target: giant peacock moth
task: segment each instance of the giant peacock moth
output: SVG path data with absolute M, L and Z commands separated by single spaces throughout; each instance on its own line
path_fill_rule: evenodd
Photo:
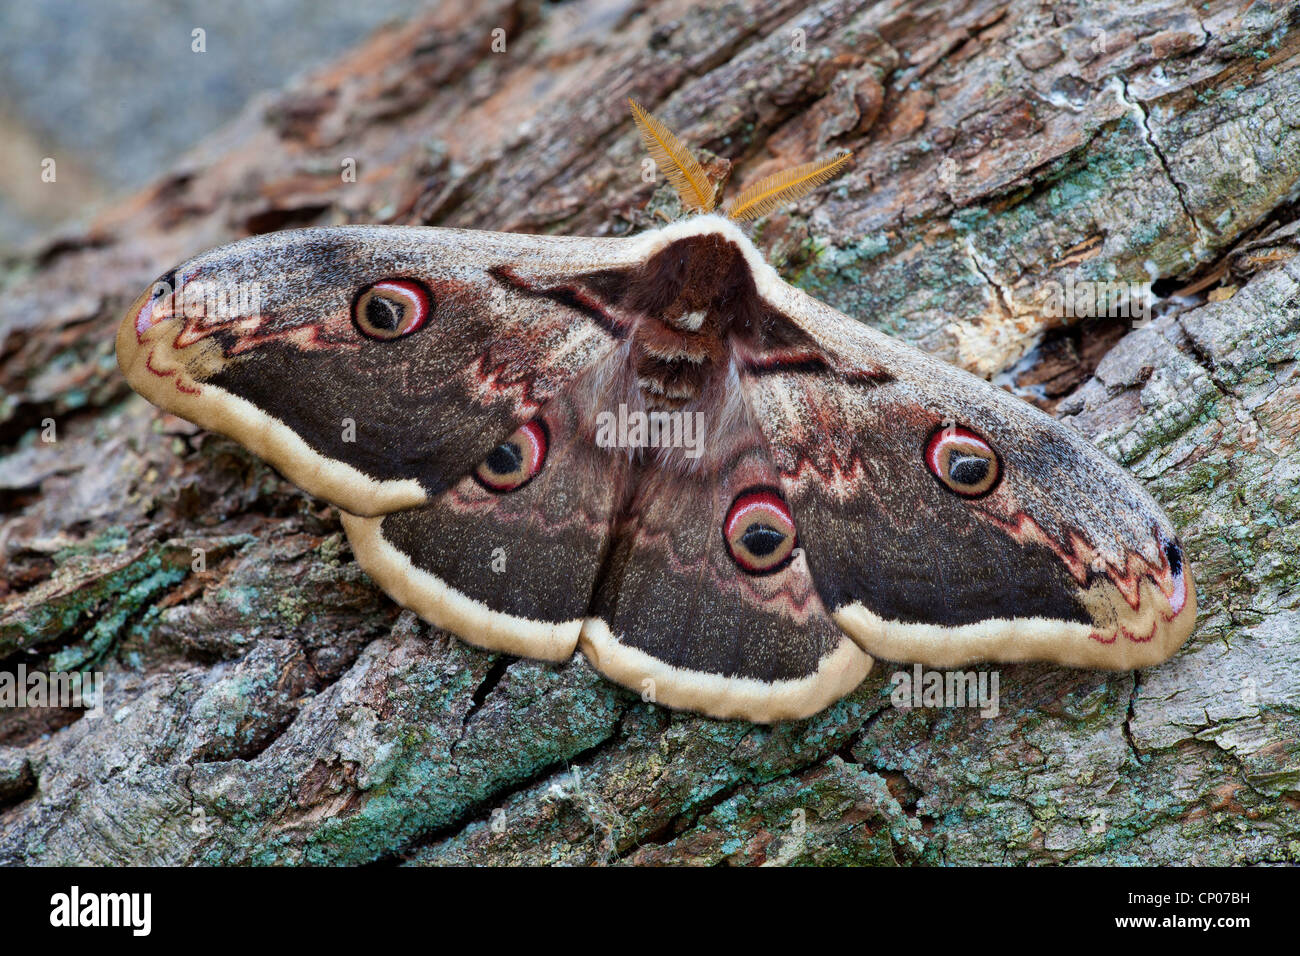
M 1193 629 L 1196 602 L 1187 563 L 1168 518 L 1134 479 L 1079 435 L 1005 392 L 850 319 L 781 280 L 738 224 L 820 185 L 847 162 L 847 154 L 797 167 L 749 186 L 718 216 L 713 186 L 698 163 L 665 127 L 633 104 L 643 138 L 693 216 L 630 238 L 559 238 L 434 228 L 361 226 L 288 231 L 234 242 L 179 265 L 131 306 L 117 337 L 118 360 L 132 386 L 156 405 L 245 444 L 306 490 L 337 505 L 360 565 L 397 601 L 479 647 L 559 661 L 580 649 L 600 672 L 669 706 L 762 722 L 810 715 L 852 690 L 876 657 L 941 666 L 1036 659 L 1122 670 L 1165 661 Z M 611 415 L 671 431 L 673 415 L 695 415 L 703 427 L 698 447 L 596 440 Z M 255 303 L 228 295 L 225 309 L 193 308 L 195 286 L 259 287 Z

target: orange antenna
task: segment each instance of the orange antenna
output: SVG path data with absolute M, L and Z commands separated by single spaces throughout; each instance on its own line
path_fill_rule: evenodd
M 769 175 L 742 190 L 728 205 L 726 212 L 728 218 L 737 221 L 754 219 L 770 213 L 778 206 L 799 199 L 838 174 L 846 167 L 852 156 L 851 152 L 843 150 L 833 156 L 797 166 Z
M 669 129 L 634 100 L 628 99 L 644 145 L 659 168 L 663 169 L 685 207 L 690 211 L 705 213 L 712 211 L 716 204 L 716 187 L 698 161 Z M 843 171 L 852 157 L 851 151 L 842 150 L 833 155 L 769 175 L 741 191 L 727 206 L 726 215 L 734 221 L 751 220 L 768 214 L 780 205 L 797 200 Z
M 715 206 L 715 187 L 697 160 L 664 124 L 645 110 L 635 100 L 629 99 L 634 119 L 640 131 L 643 143 L 658 167 L 663 170 L 685 206 L 692 211 L 710 212 Z

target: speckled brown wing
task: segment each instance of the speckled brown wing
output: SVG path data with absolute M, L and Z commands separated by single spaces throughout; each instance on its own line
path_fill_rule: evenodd
M 587 407 L 566 393 L 552 401 L 465 477 L 424 506 L 369 518 L 343 514 L 343 522 L 360 565 L 399 603 L 478 646 L 542 659 L 563 660 L 573 653 L 609 543 L 610 533 L 630 463 L 627 454 L 595 446 Z
M 792 533 L 763 540 L 763 530 L 789 519 L 774 483 L 777 475 L 755 429 L 742 429 L 726 437 L 711 467 L 690 467 L 651 456 L 633 459 L 624 449 L 603 449 L 593 439 L 592 405 L 581 386 L 559 396 L 462 480 L 424 506 L 369 518 L 343 515 L 359 563 L 396 601 L 480 647 L 560 661 L 580 646 L 598 671 L 653 701 L 717 716 L 769 721 L 813 714 L 855 687 L 870 669 L 871 660 L 835 625 L 823 606 Z M 760 553 L 747 551 L 746 531 Z
M 1187 638 L 1194 623 L 1196 601 L 1187 565 L 1169 518 L 1130 475 L 1073 430 L 987 383 L 854 322 L 786 284 L 769 283 L 763 293 L 782 318 L 817 342 L 824 361 L 804 367 L 745 370 L 742 387 L 768 442 L 819 594 L 837 622 L 870 654 L 894 660 L 953 667 L 977 660 L 1045 659 L 1080 666 L 1126 669 L 1165 661 Z
M 765 722 L 811 715 L 854 689 L 868 673 L 872 661 L 832 622 L 811 580 L 805 558 L 788 526 L 789 516 L 776 485 L 777 475 L 755 432 L 716 437 L 728 447 L 713 447 L 720 466 L 696 469 L 661 468 L 652 460 L 639 466 L 634 494 L 625 507 L 581 637 L 580 648 L 601 673 L 659 703 L 722 717 Z
M 163 277 L 130 308 L 118 334 L 118 360 L 132 386 L 157 405 L 243 443 L 305 489 L 355 514 L 377 514 L 425 503 L 472 471 L 488 452 L 617 345 L 625 331 L 612 313 L 600 307 L 599 275 L 636 255 L 629 240 L 573 239 L 410 227 L 341 227 L 290 231 L 236 242 L 190 260 Z

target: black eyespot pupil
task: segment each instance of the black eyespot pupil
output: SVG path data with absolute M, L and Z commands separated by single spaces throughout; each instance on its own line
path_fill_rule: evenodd
M 523 462 L 523 452 L 515 442 L 506 442 L 494 449 L 486 458 L 487 467 L 496 475 L 510 475 L 519 471 Z
M 389 332 L 396 331 L 399 326 L 401 317 L 401 309 L 389 299 L 376 295 L 370 297 L 365 306 L 366 317 L 369 324 L 377 330 Z
M 987 477 L 989 470 L 989 461 L 985 458 L 974 456 L 959 456 L 954 453 L 950 461 L 949 476 L 954 483 L 967 486 L 980 484 Z
M 785 539 L 786 535 L 778 530 L 767 525 L 761 524 L 753 524 L 741 535 L 741 541 L 751 554 L 758 557 L 765 557 L 776 551 L 781 545 Z
M 1176 573 L 1180 572 L 1182 563 L 1182 554 L 1181 549 L 1176 542 L 1171 542 L 1165 546 L 1165 555 L 1169 563 L 1171 569 Z

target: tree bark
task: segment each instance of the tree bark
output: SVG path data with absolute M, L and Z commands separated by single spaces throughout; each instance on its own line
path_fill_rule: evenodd
M 0 599 L 0 669 L 106 671 L 104 716 L 48 708 L 0 710 L 0 863 L 112 863 L 1220 863 L 1300 861 L 1300 248 L 1295 204 L 1300 173 L 1300 14 L 1286 3 L 884 3 L 778 0 L 705 9 L 686 1 L 497 2 L 445 6 L 369 39 L 339 63 L 243 113 L 134 201 L 0 265 Z M 125 306 L 163 270 L 203 249 L 244 235 L 311 223 L 395 222 L 585 235 L 625 234 L 654 222 L 626 96 L 652 108 L 688 142 L 730 162 L 733 186 L 840 145 L 856 150 L 851 173 L 758 227 L 755 240 L 786 277 L 851 315 L 1031 396 L 1095 439 L 1143 480 L 1173 516 L 1194 566 L 1202 606 L 1196 635 L 1169 664 L 1114 675 L 1045 665 L 999 665 L 999 711 L 892 707 L 888 661 L 848 698 L 810 720 L 767 727 L 669 713 L 603 680 L 579 657 L 557 666 L 480 652 L 398 610 L 356 567 L 334 510 L 302 493 L 236 444 L 159 413 L 129 391 L 113 360 L 113 334 Z M 1073 320 L 1049 305 L 1052 291 L 1078 280 L 1156 281 L 1152 321 Z

